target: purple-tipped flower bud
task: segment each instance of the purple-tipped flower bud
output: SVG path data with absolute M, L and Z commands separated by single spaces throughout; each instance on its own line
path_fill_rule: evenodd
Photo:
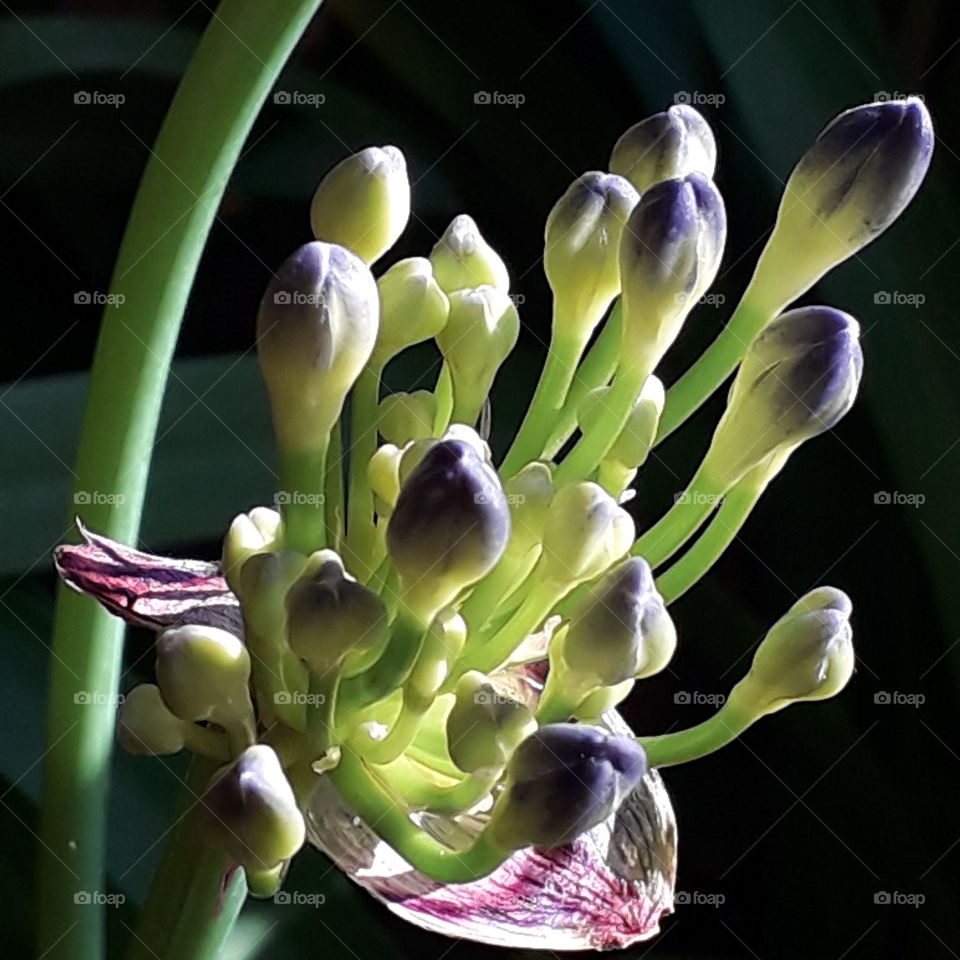
M 544 268 L 555 298 L 554 336 L 562 340 L 573 339 L 576 343 L 585 340 L 603 316 L 611 301 L 620 292 L 619 245 L 624 225 L 639 198 L 635 189 L 621 176 L 590 171 L 575 180 L 554 206 L 547 219 L 545 234 Z
M 456 765 L 465 772 L 473 772 L 484 768 L 503 767 L 518 744 L 536 730 L 536 722 L 527 706 L 506 695 L 485 674 L 470 670 L 459 679 L 455 693 L 455 702 L 447 717 L 446 727 L 449 755 Z
M 611 570 L 582 601 L 560 643 L 560 656 L 567 674 L 575 676 L 579 687 L 587 689 L 618 684 L 632 678 L 637 679 L 655 674 L 667 665 L 676 647 L 676 634 L 673 623 L 656 588 L 649 565 L 641 557 L 633 557 Z
M 729 393 L 727 410 L 718 425 L 703 468 L 726 489 L 742 477 L 746 471 L 775 454 L 787 452 L 804 441 L 833 427 L 847 412 L 854 402 L 862 373 L 863 358 L 858 339 L 860 326 L 850 315 L 830 307 L 814 306 L 788 311 L 769 324 L 750 346 Z
M 797 165 L 787 182 L 774 230 L 760 260 L 751 289 L 751 300 L 759 300 L 771 316 L 813 284 L 825 273 L 875 239 L 902 213 L 917 191 L 929 166 L 935 141 L 930 116 L 921 99 L 911 98 L 865 104 L 845 111 L 827 125 Z
M 726 235 L 726 216 L 723 201 L 712 180 L 700 173 L 691 173 L 680 179 L 672 179 L 655 184 L 640 199 L 625 227 L 620 244 L 620 265 L 624 314 L 623 335 L 623 356 L 649 358 L 647 365 L 652 369 L 677 337 L 684 319 L 715 278 L 723 252 Z
M 409 220 L 411 204 L 411 189 L 404 156 L 396 146 L 368 147 L 344 159 L 327 173 L 317 188 L 312 201 L 310 215 L 314 236 L 319 240 L 340 245 L 354 252 L 368 264 L 376 261 L 396 242 Z
M 346 395 L 369 358 L 376 339 L 379 319 L 379 301 L 376 283 L 365 263 L 346 248 L 317 241 L 302 246 L 283 263 L 269 284 L 260 305 L 257 328 L 259 364 L 268 390 L 275 430 L 281 450 L 312 450 L 329 432 L 339 416 Z
M 517 849 L 531 845 L 550 849 L 569 843 L 613 814 L 646 773 L 646 756 L 643 749 L 633 738 L 614 735 L 599 727 L 581 724 L 547 724 L 522 742 L 512 756 L 507 771 L 507 786 L 497 802 L 488 827 L 493 841 L 503 849 Z
M 390 556 L 402 580 L 408 601 L 432 614 L 453 600 L 461 590 L 479 580 L 493 568 L 503 553 L 510 535 L 510 511 L 497 474 L 469 442 L 447 438 L 434 444 L 404 483 L 387 529 L 387 545 Z
M 290 587 L 286 597 L 289 642 L 292 649 L 315 675 L 322 676 L 331 670 L 341 669 L 344 677 L 348 678 L 366 670 L 381 652 L 388 636 L 387 611 L 383 602 L 375 592 L 358 583 L 347 575 L 337 554 L 328 549 L 311 556 L 305 575 Z
M 758 716 L 775 712 L 794 702 L 827 699 L 843 689 L 852 675 L 855 659 L 849 618 L 853 608 L 849 597 L 835 587 L 819 587 L 801 598 L 769 631 L 757 650 L 749 674 L 731 691 L 730 702 L 740 710 Z
M 273 748 L 264 744 L 253 744 L 242 752 L 233 763 L 214 775 L 202 798 L 202 810 L 205 821 L 204 835 L 208 842 L 245 868 L 257 872 L 268 870 L 293 856 L 303 844 L 305 837 L 305 825 L 290 784 Z
M 716 164 L 716 145 L 712 130 L 703 116 L 691 106 L 680 104 L 646 118 L 628 129 L 615 144 L 610 160 L 610 171 L 628 179 L 641 194 L 658 182 L 696 172 L 712 178 Z

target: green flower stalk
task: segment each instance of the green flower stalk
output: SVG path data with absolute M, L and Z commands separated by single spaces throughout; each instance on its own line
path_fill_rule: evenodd
M 136 687 L 121 707 L 116 731 L 123 746 L 139 755 L 198 754 L 202 812 L 179 836 L 157 884 L 167 897 L 196 837 L 197 911 L 178 893 L 178 932 L 164 935 L 153 896 L 145 930 L 170 955 L 199 960 L 200 944 L 223 933 L 208 917 L 212 877 L 227 890 L 234 863 L 255 896 L 275 891 L 306 835 L 381 897 L 407 882 L 457 903 L 470 927 L 507 876 L 533 890 L 565 889 L 586 876 L 573 914 L 549 906 L 550 943 L 562 950 L 630 941 L 649 935 L 667 904 L 636 906 L 647 889 L 623 864 L 647 862 L 629 824 L 664 824 L 659 850 L 670 850 L 672 814 L 654 768 L 692 760 L 728 743 L 763 715 L 839 693 L 853 671 L 849 598 L 836 588 L 820 587 L 796 603 L 768 632 L 749 670 L 714 716 L 691 730 L 636 738 L 616 711 L 638 682 L 666 668 L 677 645 L 677 629 L 667 607 L 708 572 L 797 446 L 837 424 L 855 400 L 863 365 L 857 321 L 835 307 L 813 306 L 764 317 L 752 335 L 706 456 L 675 505 L 639 537 L 624 505 L 659 436 L 669 430 L 673 400 L 654 371 L 716 275 L 727 230 L 723 203 L 712 181 L 717 149 L 703 118 L 688 108 L 673 108 L 627 130 L 612 152 L 613 173 L 585 173 L 557 203 L 547 221 L 544 266 L 554 297 L 552 347 L 530 410 L 500 467 L 486 440 L 494 379 L 519 335 L 506 266 L 466 215 L 456 218 L 429 255 L 389 265 L 375 282 L 368 266 L 386 254 L 409 218 L 409 179 L 399 150 L 373 147 L 343 161 L 322 180 L 310 211 L 318 239 L 294 252 L 269 284 L 258 317 L 260 359 L 277 436 L 281 481 L 274 508 L 256 507 L 230 524 L 219 565 L 151 557 L 80 527 L 85 543 L 57 550 L 57 566 L 68 585 L 96 596 L 110 611 L 158 630 L 156 683 Z M 759 305 L 750 323 L 825 265 L 845 256 L 901 212 L 925 166 L 926 113 L 912 101 L 891 111 L 872 107 L 845 114 L 827 130 L 793 175 L 769 249 L 744 302 Z M 433 339 L 444 361 L 434 390 L 380 395 L 385 366 L 410 346 Z M 639 932 L 613 938 L 591 898 L 593 889 L 613 890 L 617 915 L 652 917 Z M 788 256 L 799 235 L 819 231 L 796 257 Z M 673 865 L 664 865 L 657 883 L 672 891 Z M 653 571 L 685 546 L 684 554 L 654 580 Z M 820 221 L 809 220 L 800 198 L 814 202 Z M 427 880 L 470 887 L 453 894 Z M 521 942 L 497 929 L 497 943 Z

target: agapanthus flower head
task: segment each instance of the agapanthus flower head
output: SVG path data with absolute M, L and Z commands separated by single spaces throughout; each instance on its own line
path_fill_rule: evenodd
M 576 179 L 554 206 L 547 220 L 545 234 L 544 268 L 558 305 L 553 318 L 557 335 L 566 338 L 584 339 L 589 336 L 620 289 L 620 276 L 618 254 L 621 235 L 626 221 L 638 200 L 638 194 L 627 180 L 614 174 L 589 172 Z
M 556 723 L 541 727 L 518 746 L 509 762 L 505 789 L 495 808 L 489 829 L 496 843 L 509 850 L 531 845 L 550 849 L 562 846 L 605 819 L 642 778 L 647 769 L 644 751 L 633 738 L 614 735 L 602 728 L 585 724 Z
M 379 321 L 379 298 L 375 281 L 366 264 L 352 252 L 341 246 L 314 241 L 299 248 L 278 269 L 261 300 L 257 324 L 259 362 L 269 395 L 275 430 L 281 449 L 309 449 L 329 432 L 340 414 L 346 394 L 369 359 L 376 340 Z
M 437 282 L 446 293 L 488 285 L 506 294 L 510 284 L 508 269 L 502 259 L 483 237 L 475 221 L 469 215 L 461 214 L 454 218 L 431 251 L 430 259 Z
M 815 306 L 790 310 L 768 325 L 748 350 L 729 394 L 727 410 L 719 423 L 706 462 L 715 475 L 724 477 L 724 485 L 735 483 L 748 469 L 778 452 L 786 451 L 834 426 L 849 411 L 856 396 L 862 372 L 863 359 L 859 341 L 859 324 L 851 316 L 835 308 Z
M 726 216 L 724 203 L 711 179 L 698 171 L 682 177 L 659 182 L 645 192 L 631 214 L 621 238 L 620 265 L 624 309 L 623 354 L 660 357 L 676 338 L 684 319 L 712 283 L 718 270 L 726 239 Z
M 612 172 L 628 179 L 641 194 L 660 181 L 683 177 L 695 171 L 712 178 L 716 165 L 716 143 L 710 126 L 697 110 L 685 104 L 675 104 L 664 111 L 648 117 L 629 128 L 619 139 L 613 148 L 609 165 Z
M 327 173 L 315 191 L 310 210 L 311 225 L 316 239 L 349 248 L 368 264 L 374 263 L 395 243 L 405 228 L 410 217 L 411 189 L 403 152 L 393 146 L 366 148 L 346 158 Z

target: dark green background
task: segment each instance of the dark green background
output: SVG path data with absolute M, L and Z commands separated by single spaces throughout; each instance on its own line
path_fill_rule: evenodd
M 697 722 L 710 709 L 675 704 L 677 691 L 725 692 L 746 667 L 748 651 L 796 595 L 823 581 L 845 588 L 855 599 L 859 672 L 839 700 L 780 713 L 710 760 L 667 772 L 680 826 L 679 890 L 725 896 L 723 907 L 682 907 L 655 943 L 628 956 L 798 958 L 960 956 L 956 874 L 960 863 L 960 812 L 955 791 L 960 745 L 955 691 L 960 663 L 960 490 L 960 335 L 955 314 L 958 290 L 958 22 L 952 3 L 899 4 L 888 0 L 745 0 L 661 3 L 620 0 L 464 4 L 425 0 L 328 0 L 276 89 L 325 95 L 320 108 L 267 104 L 229 189 L 191 298 L 157 448 L 142 542 L 159 551 L 215 557 L 218 534 L 236 511 L 269 500 L 275 487 L 263 394 L 250 358 L 255 306 L 272 267 L 307 236 L 307 204 L 320 174 L 347 152 L 371 143 L 395 143 L 405 151 L 415 183 L 416 216 L 395 253 L 424 254 L 453 214 L 469 211 L 511 266 L 525 331 L 495 390 L 495 442 L 502 446 L 535 383 L 550 311 L 539 261 L 543 218 L 575 174 L 604 166 L 613 141 L 629 124 L 671 103 L 679 91 L 723 95 L 723 104 L 703 109 L 717 132 L 731 239 L 716 288 L 727 304 L 697 311 L 662 371 L 669 382 L 713 338 L 747 280 L 791 165 L 834 112 L 883 92 L 922 92 L 938 125 L 939 145 L 922 194 L 886 237 L 824 282 L 806 299 L 834 303 L 863 320 L 866 370 L 860 402 L 836 432 L 801 449 L 711 576 L 674 607 L 683 642 L 672 671 L 641 686 L 628 705 L 631 719 L 645 733 Z M 52 579 L 48 551 L 65 534 L 73 458 L 99 310 L 73 304 L 78 291 L 104 291 L 147 149 L 211 7 L 204 1 L 0 3 L 0 229 L 4 335 L 0 352 L 0 591 L 2 743 L 0 754 L 0 911 L 6 956 L 30 955 L 31 885 Z M 257 905 L 239 927 L 234 957 L 493 956 L 493 951 L 422 934 L 398 922 L 308 850 L 296 861 L 290 885 L 327 894 L 320 909 Z M 181 763 L 118 757 L 111 811 L 110 877 L 132 904 L 145 888 L 173 802 Z M 666 506 L 701 454 L 720 405 L 715 403 L 663 448 L 641 483 L 637 517 L 646 524 Z M 133 634 L 127 686 L 144 672 L 149 638 Z M 118 109 L 73 104 L 79 90 L 124 94 Z M 476 105 L 479 90 L 524 94 L 522 107 Z M 873 903 L 879 890 L 925 896 L 920 908 Z M 876 505 L 877 491 L 924 495 L 921 507 Z M 921 308 L 874 303 L 880 291 L 923 295 Z M 132 920 L 130 904 L 110 915 L 114 953 Z M 420 355 L 391 375 L 396 387 L 418 376 L 431 358 Z M 877 704 L 880 691 L 923 695 L 921 707 Z

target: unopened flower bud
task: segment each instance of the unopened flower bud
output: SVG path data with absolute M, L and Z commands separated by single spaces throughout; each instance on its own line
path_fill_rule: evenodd
M 669 663 L 676 646 L 676 631 L 655 584 L 647 561 L 634 556 L 606 574 L 583 600 L 574 614 L 560 645 L 560 657 L 568 673 L 576 677 L 577 685 L 585 689 L 618 684 L 632 678 L 638 679 L 658 673 Z
M 368 264 L 374 263 L 395 243 L 407 225 L 411 207 L 411 189 L 405 160 L 401 151 L 393 146 L 367 148 L 344 159 L 326 174 L 315 192 L 310 209 L 311 225 L 316 239 L 345 247 L 352 251 Z
M 526 551 L 535 544 L 539 544 L 543 538 L 550 506 L 555 494 L 551 469 L 546 463 L 532 462 L 504 483 L 504 489 L 511 509 L 512 529 L 510 551 L 521 548 Z
M 223 727 L 235 742 L 253 739 L 255 731 L 254 714 L 249 692 L 250 658 L 245 645 L 232 633 L 210 626 L 189 625 L 165 630 L 157 639 L 156 676 L 164 701 L 173 713 L 181 719 L 189 722 L 206 720 Z
M 536 722 L 527 706 L 506 695 L 482 673 L 470 670 L 459 679 L 455 692 L 455 702 L 447 716 L 446 727 L 449 754 L 455 765 L 465 772 L 472 772 L 485 768 L 503 767 L 518 744 L 536 730 Z
M 576 179 L 554 206 L 547 219 L 545 234 L 544 268 L 557 305 L 554 315 L 554 335 L 562 339 L 586 340 L 620 289 L 619 246 L 624 225 L 639 197 L 628 181 L 613 174 L 590 172 Z
M 791 450 L 798 444 L 831 428 L 846 414 L 854 402 L 861 377 L 863 360 L 858 338 L 860 325 L 848 314 L 830 307 L 814 306 L 790 310 L 769 324 L 750 346 L 730 391 L 727 409 L 717 427 L 703 469 L 726 490 L 746 472 L 772 455 Z
M 221 567 L 224 576 L 233 593 L 239 593 L 240 569 L 248 558 L 254 554 L 274 550 L 282 540 L 282 525 L 280 513 L 276 510 L 264 507 L 256 507 L 248 513 L 238 514 L 231 523 L 223 543 Z
M 712 283 L 718 270 L 726 239 L 726 216 L 723 201 L 711 179 L 696 171 L 682 178 L 658 182 L 644 194 L 634 209 L 623 232 L 620 249 L 623 313 L 623 356 L 649 358 L 646 365 L 652 370 L 677 336 L 685 318 Z
M 370 486 L 378 501 L 378 513 L 384 516 L 384 510 L 391 511 L 396 504 L 400 488 L 399 471 L 400 463 L 404 450 L 388 442 L 380 446 L 371 458 L 367 468 L 367 475 Z
M 347 575 L 338 556 L 333 551 L 324 550 L 311 557 L 304 577 L 293 584 L 286 596 L 290 648 L 305 662 L 312 673 L 321 677 L 330 670 L 341 669 L 343 677 L 348 678 L 366 670 L 383 649 L 388 636 L 387 610 L 379 596 Z
M 410 441 L 422 439 L 432 436 L 436 409 L 436 399 L 433 393 L 425 390 L 421 390 L 410 393 L 400 392 L 389 395 L 381 401 L 378 411 L 378 431 L 386 440 L 399 446 L 403 446 Z
M 626 554 L 635 539 L 635 528 L 632 518 L 595 482 L 583 482 L 562 487 L 554 497 L 549 509 L 543 542 L 543 552 L 539 568 L 540 580 L 572 585 L 593 579 Z
M 857 252 L 882 233 L 900 215 L 916 193 L 928 169 L 935 143 L 931 120 L 923 101 L 916 97 L 864 104 L 843 112 L 827 125 L 794 169 L 786 185 L 775 227 L 758 265 L 751 296 L 759 299 L 770 316 L 812 285 L 831 268 Z
M 641 194 L 660 181 L 685 177 L 688 173 L 698 172 L 710 178 L 715 172 L 717 151 L 713 132 L 704 117 L 696 109 L 684 104 L 679 104 L 644 119 L 627 130 L 615 144 L 610 160 L 610 171 L 628 179 Z
M 450 294 L 450 310 L 447 324 L 435 339 L 451 373 L 455 404 L 452 419 L 467 423 L 475 423 L 500 367 L 515 345 L 519 335 L 519 316 L 513 303 L 506 293 L 491 286 L 480 287 L 459 290 Z
M 409 602 L 432 615 L 451 601 L 462 590 L 487 574 L 500 559 L 510 535 L 510 514 L 504 493 L 494 469 L 479 456 L 475 448 L 465 441 L 449 439 L 434 443 L 403 485 L 387 529 L 387 545 L 390 556 L 399 574 Z
M 597 726 L 561 723 L 545 725 L 521 743 L 512 756 L 507 769 L 507 786 L 497 801 L 488 827 L 493 841 L 502 849 L 517 849 L 530 845 L 550 849 L 568 844 L 609 817 L 642 779 L 647 769 L 645 751 L 633 738 L 614 735 Z
M 376 282 L 364 262 L 344 247 L 314 241 L 301 247 L 280 266 L 261 301 L 257 326 L 259 363 L 268 391 L 275 430 L 280 450 L 313 450 L 325 438 L 339 416 L 346 395 L 369 358 L 377 335 L 379 304 Z
M 735 686 L 730 695 L 731 704 L 748 713 L 758 716 L 775 712 L 794 702 L 827 699 L 842 690 L 852 675 L 855 659 L 849 618 L 853 607 L 846 594 L 836 588 L 820 587 L 801 598 L 769 631 L 757 650 L 749 674 Z
M 157 686 L 145 683 L 137 686 L 126 695 L 118 710 L 117 738 L 124 749 L 131 754 L 157 756 L 176 754 L 185 746 L 184 731 L 184 722 L 172 712 L 164 701 Z
M 431 263 L 425 258 L 408 258 L 393 264 L 377 281 L 381 306 L 380 327 L 374 351 L 374 361 L 381 366 L 408 347 L 436 336 L 446 324 L 449 311 L 449 300 L 435 280 Z
M 635 469 L 644 463 L 654 443 L 660 419 L 665 403 L 665 393 L 662 381 L 658 377 L 651 375 L 647 379 L 623 429 L 606 455 L 607 459 Z
M 455 217 L 431 251 L 430 258 L 437 283 L 448 294 L 455 291 L 487 285 L 491 286 L 506 294 L 509 289 L 509 276 L 506 266 L 501 258 L 482 236 L 474 220 L 468 215 L 462 214 Z
M 211 845 L 227 854 L 230 859 L 255 872 L 267 871 L 293 856 L 301 847 L 305 839 L 305 825 L 292 788 L 273 748 L 264 744 L 254 744 L 245 749 L 231 764 L 215 774 L 203 795 L 201 809 L 204 816 L 204 836 Z

